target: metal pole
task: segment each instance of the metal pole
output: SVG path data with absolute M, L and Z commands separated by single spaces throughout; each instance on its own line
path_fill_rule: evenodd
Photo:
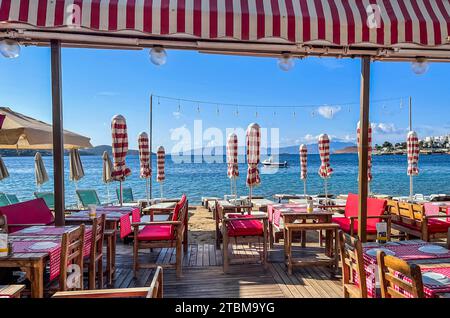
M 153 126 L 153 96 L 151 93 L 150 100 L 150 112 L 149 131 L 150 134 L 149 139 L 150 161 L 149 163 L 151 169 L 152 167 L 152 142 L 153 132 L 152 134 Z M 150 176 L 149 186 L 150 192 L 150 199 L 152 199 L 152 176 Z
M 370 57 L 366 56 L 361 58 L 361 75 L 360 108 L 360 143 L 358 148 L 359 156 L 359 191 L 358 234 L 359 237 L 362 242 L 366 242 L 367 207 L 368 187 L 368 142 L 369 120 L 369 105 L 370 83 Z
M 51 40 L 51 75 L 52 97 L 52 116 L 53 158 L 54 180 L 54 192 L 55 202 L 54 206 L 55 220 L 55 225 L 59 226 L 63 226 L 65 222 L 64 211 L 65 211 L 64 184 L 64 151 L 63 128 L 62 99 L 62 76 L 61 53 L 61 42 L 56 40 Z
M 409 97 L 409 131 L 412 131 L 412 97 Z
M 409 97 L 409 131 L 412 131 L 412 97 Z M 410 199 L 412 202 L 413 198 L 413 177 L 414 176 L 410 175 Z

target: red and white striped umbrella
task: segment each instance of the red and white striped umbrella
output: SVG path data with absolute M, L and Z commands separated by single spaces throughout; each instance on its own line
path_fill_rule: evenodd
M 302 144 L 299 149 L 300 157 L 301 170 L 301 174 L 300 176 L 301 180 L 306 180 L 307 178 L 307 146 L 303 144 Z
M 330 144 L 329 138 L 327 134 L 323 134 L 319 136 L 319 138 L 318 145 L 320 158 L 321 160 L 321 165 L 318 172 L 320 176 L 324 179 L 326 179 L 330 177 L 333 171 L 333 170 L 330 166 L 330 159 L 329 142 Z
M 372 128 L 369 122 L 368 135 L 368 172 L 367 170 L 368 176 L 368 180 L 369 182 L 372 181 L 372 175 L 371 171 L 372 165 Z M 360 129 L 360 123 L 358 120 L 357 129 L 357 142 L 358 148 L 360 145 L 361 132 Z M 358 157 L 359 155 L 359 150 L 358 152 Z
M 125 118 L 121 115 L 117 115 L 112 118 L 111 126 L 112 136 L 112 145 L 113 165 L 113 169 L 112 176 L 114 180 L 119 181 L 124 181 L 126 177 L 131 174 L 131 170 L 126 166 L 125 159 L 127 154 L 128 148 L 128 144 L 127 127 Z
M 251 196 L 251 191 L 252 187 L 260 184 L 261 182 L 259 174 L 258 165 L 260 161 L 260 144 L 261 142 L 260 127 L 258 124 L 254 123 L 248 126 L 246 134 L 247 158 L 247 162 L 248 166 L 246 183 L 250 188 L 250 198 Z
M 233 133 L 229 135 L 227 142 L 227 163 L 228 167 L 227 172 L 228 177 L 231 179 L 235 178 L 239 176 L 238 165 L 238 142 L 237 135 Z
M 157 151 L 157 182 L 161 182 L 165 180 L 165 151 L 164 147 L 160 146 Z
M 407 174 L 410 176 L 415 176 L 419 174 L 418 164 L 420 148 L 419 150 L 419 142 L 417 134 L 413 131 L 410 131 L 407 136 L 407 153 L 408 165 Z
M 150 177 L 152 172 L 151 169 L 150 164 L 150 160 L 149 139 L 147 133 L 143 132 L 139 134 L 138 139 L 139 154 L 140 162 L 140 177 L 146 179 Z

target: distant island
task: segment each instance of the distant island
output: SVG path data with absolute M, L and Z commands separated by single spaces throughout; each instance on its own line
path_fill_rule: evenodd
M 0 154 L 2 157 L 6 157 L 33 156 L 39 151 L 42 156 L 52 156 L 52 150 L 31 150 L 1 149 Z M 100 145 L 89 149 L 80 149 L 80 155 L 85 156 L 101 156 L 105 150 L 112 156 L 112 147 L 109 145 Z M 138 150 L 128 149 L 128 155 L 137 155 L 139 154 Z M 66 149 L 65 153 L 66 157 L 69 153 Z

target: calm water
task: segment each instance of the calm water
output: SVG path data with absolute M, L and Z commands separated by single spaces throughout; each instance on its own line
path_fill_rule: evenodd
M 163 190 L 166 197 L 175 197 L 187 192 L 190 202 L 199 203 L 202 196 L 222 196 L 230 193 L 230 184 L 226 174 L 226 163 L 209 163 L 175 164 L 168 158 L 166 162 L 166 179 Z M 373 156 L 373 171 L 374 179 L 371 185 L 371 190 L 376 193 L 387 193 L 397 195 L 409 195 L 409 178 L 406 174 L 407 163 L 406 156 L 391 155 L 393 156 Z M 439 193 L 450 193 L 450 155 L 430 155 L 420 157 L 419 163 L 420 175 L 414 178 L 415 192 L 424 194 Z M 303 184 L 299 178 L 299 157 L 295 155 L 281 155 L 280 161 L 288 161 L 289 167 L 285 169 L 280 169 L 275 173 L 261 175 L 262 184 L 254 190 L 254 194 L 263 195 L 269 197 L 276 193 L 303 193 Z M 10 178 L 0 182 L 0 192 L 16 193 L 22 201 L 33 197 L 33 192 L 37 190 L 34 179 L 34 157 L 11 157 L 3 159 L 10 173 Z M 356 154 L 331 155 L 331 163 L 334 173 L 329 181 L 329 193 L 340 193 L 357 192 L 357 172 L 358 158 Z M 101 182 L 102 168 L 102 157 L 86 156 L 82 158 L 86 176 L 77 184 L 79 189 L 96 189 L 102 201 L 107 202 L 107 187 Z M 309 174 L 307 183 L 308 193 L 323 193 L 323 181 L 317 173 L 320 163 L 319 155 L 309 155 L 308 160 L 308 170 Z M 127 165 L 132 169 L 132 175 L 126 180 L 124 184 L 132 187 L 136 197 L 145 198 L 145 182 L 139 178 L 139 162 L 137 156 L 128 156 Z M 240 176 L 238 180 L 238 195 L 248 194 L 248 189 L 245 184 L 246 164 L 239 164 Z M 68 171 L 66 171 L 66 200 L 68 205 L 76 203 L 75 192 L 75 184 L 68 180 Z M 42 186 L 41 191 L 52 191 L 52 157 L 43 157 L 50 178 L 49 182 Z M 160 197 L 160 188 L 154 179 L 153 197 Z M 119 184 L 115 182 L 109 185 L 111 196 L 115 195 L 114 190 Z M 68 156 L 65 165 L 68 170 Z M 156 159 L 152 161 L 156 166 Z

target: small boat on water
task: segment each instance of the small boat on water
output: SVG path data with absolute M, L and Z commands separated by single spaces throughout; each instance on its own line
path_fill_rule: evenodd
M 281 162 L 273 162 L 272 157 L 268 157 L 270 158 L 263 160 L 262 163 L 264 166 L 273 167 L 287 167 L 287 161 Z

